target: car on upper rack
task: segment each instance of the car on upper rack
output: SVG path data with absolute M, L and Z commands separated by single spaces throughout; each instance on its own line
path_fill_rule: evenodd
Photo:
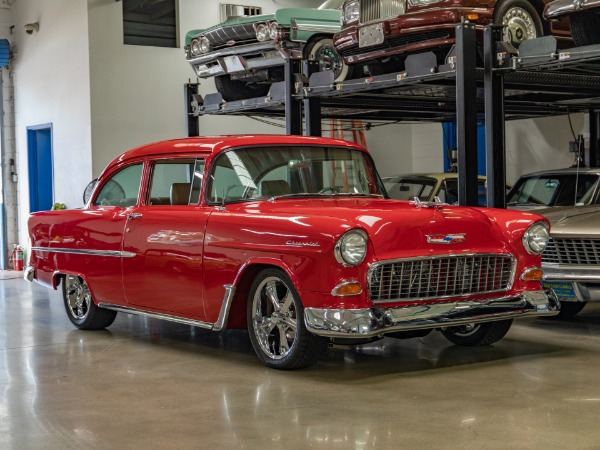
M 284 8 L 268 15 L 235 17 L 210 28 L 190 31 L 186 34 L 185 55 L 197 76 L 201 78 L 213 77 L 218 91 L 226 101 L 238 100 L 267 95 L 272 83 L 284 80 L 284 63 L 287 58 L 311 60 L 318 62 L 319 70 L 332 70 L 337 81 L 343 80 L 349 76 L 349 69 L 333 46 L 332 37 L 340 28 L 340 10 L 343 0 L 327 0 L 318 9 L 310 8 Z
M 562 305 L 558 318 L 569 318 L 574 316 L 582 310 L 589 301 L 600 301 L 600 205 L 594 205 L 550 212 L 545 215 L 551 222 L 552 229 L 548 245 L 542 256 L 542 265 L 544 273 L 544 287 L 553 290 Z
M 416 173 L 414 174 L 406 174 L 387 177 L 382 178 L 387 192 L 390 198 L 400 200 L 413 200 L 417 198 L 421 201 L 432 202 L 437 199 L 441 202 L 455 205 L 458 201 L 458 173 Z M 482 176 L 478 176 L 478 206 L 486 206 L 486 178 Z
M 556 36 L 562 46 L 570 42 L 567 20 L 543 22 L 543 9 L 548 0 L 368 0 L 346 0 L 342 8 L 342 30 L 333 37 L 335 48 L 347 64 L 367 67 L 372 74 L 382 71 L 404 70 L 404 58 L 411 53 L 431 51 L 435 53 L 439 62 L 443 62 L 455 40 L 455 27 L 457 23 L 468 21 L 474 23 L 476 31 L 480 37 L 484 26 L 491 24 L 505 24 L 504 40 L 518 47 L 523 41 L 549 34 Z
M 576 46 L 583 46 L 600 44 L 600 3 L 596 0 L 580 0 L 576 1 L 570 0 L 555 0 L 546 4 L 544 12 L 546 19 L 554 21 L 568 17 L 573 40 Z
M 568 168 L 542 171 L 523 175 L 517 180 L 507 195 L 507 207 L 512 209 L 529 210 L 545 215 L 557 208 L 569 208 L 589 205 L 600 204 L 600 168 Z
M 556 315 L 558 302 L 541 287 L 541 256 L 548 239 L 548 220 L 530 212 L 453 206 L 441 203 L 411 202 L 389 199 L 367 150 L 356 144 L 327 138 L 273 135 L 189 137 L 150 144 L 128 151 L 111 162 L 101 174 L 86 205 L 78 209 L 32 213 L 29 219 L 30 259 L 24 277 L 55 289 L 62 285 L 64 305 L 70 321 L 79 329 L 102 329 L 112 324 L 118 312 L 138 314 L 218 331 L 228 328 L 247 328 L 255 352 L 266 365 L 280 369 L 302 368 L 315 363 L 331 342 L 355 345 L 387 337 L 401 338 L 418 337 L 437 329 L 454 344 L 470 346 L 491 344 L 503 338 L 515 317 Z

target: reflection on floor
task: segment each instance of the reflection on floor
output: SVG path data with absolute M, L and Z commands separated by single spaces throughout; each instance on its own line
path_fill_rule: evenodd
M 245 331 L 214 333 L 186 326 L 122 314 L 107 331 L 89 332 L 75 330 L 65 316 L 60 293 L 8 277 L 0 281 L 0 449 L 160 448 L 329 449 L 450 449 L 553 449 L 600 448 L 598 368 L 600 364 L 600 305 L 588 305 L 577 318 L 566 322 L 528 318 L 515 324 L 505 339 L 490 348 L 460 348 L 452 345 L 436 332 L 424 338 L 401 341 L 389 339 L 358 348 L 334 347 L 314 369 L 286 373 L 265 368 L 254 355 Z

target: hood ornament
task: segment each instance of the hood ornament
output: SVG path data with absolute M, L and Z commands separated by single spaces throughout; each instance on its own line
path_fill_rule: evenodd
M 457 234 L 444 234 L 426 235 L 427 242 L 433 244 L 455 244 L 462 243 L 466 241 L 466 233 L 459 233 Z
M 445 206 L 451 206 L 447 203 L 445 203 L 441 201 L 439 197 L 435 196 L 434 198 L 434 202 L 430 202 L 422 201 L 416 196 L 408 203 L 415 205 L 415 207 L 420 208 L 433 208 L 437 210 L 441 209 Z

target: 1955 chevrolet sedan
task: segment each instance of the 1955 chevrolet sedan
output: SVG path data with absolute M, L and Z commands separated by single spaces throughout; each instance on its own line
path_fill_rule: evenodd
M 24 277 L 63 291 L 67 316 L 78 329 L 98 329 L 110 326 L 118 312 L 140 314 L 219 331 L 228 328 L 247 328 L 256 353 L 266 365 L 281 369 L 301 368 L 314 363 L 331 342 L 357 345 L 387 336 L 399 338 L 422 336 L 437 328 L 453 343 L 470 346 L 490 344 L 504 337 L 515 317 L 557 314 L 557 301 L 541 287 L 541 254 L 548 240 L 548 221 L 534 213 L 464 207 L 389 199 L 367 151 L 354 143 L 321 138 L 285 136 L 230 136 L 179 139 L 151 144 L 127 152 L 106 166 L 85 208 L 33 213 L 28 221 L 32 256 Z

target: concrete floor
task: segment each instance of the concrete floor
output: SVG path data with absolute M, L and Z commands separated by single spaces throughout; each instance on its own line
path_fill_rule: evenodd
M 306 371 L 283 372 L 265 368 L 254 355 L 246 332 L 213 333 L 176 324 L 121 314 L 108 331 L 76 331 L 66 317 L 60 293 L 13 278 L 6 272 L 0 281 L 0 449 L 149 449 L 153 448 L 272 449 L 600 449 L 600 305 L 588 305 L 576 319 L 566 322 L 532 319 L 517 322 L 504 340 L 488 348 L 460 348 L 452 345 L 436 332 L 424 338 L 401 341 L 389 339 L 358 348 L 334 347 L 318 365 Z

